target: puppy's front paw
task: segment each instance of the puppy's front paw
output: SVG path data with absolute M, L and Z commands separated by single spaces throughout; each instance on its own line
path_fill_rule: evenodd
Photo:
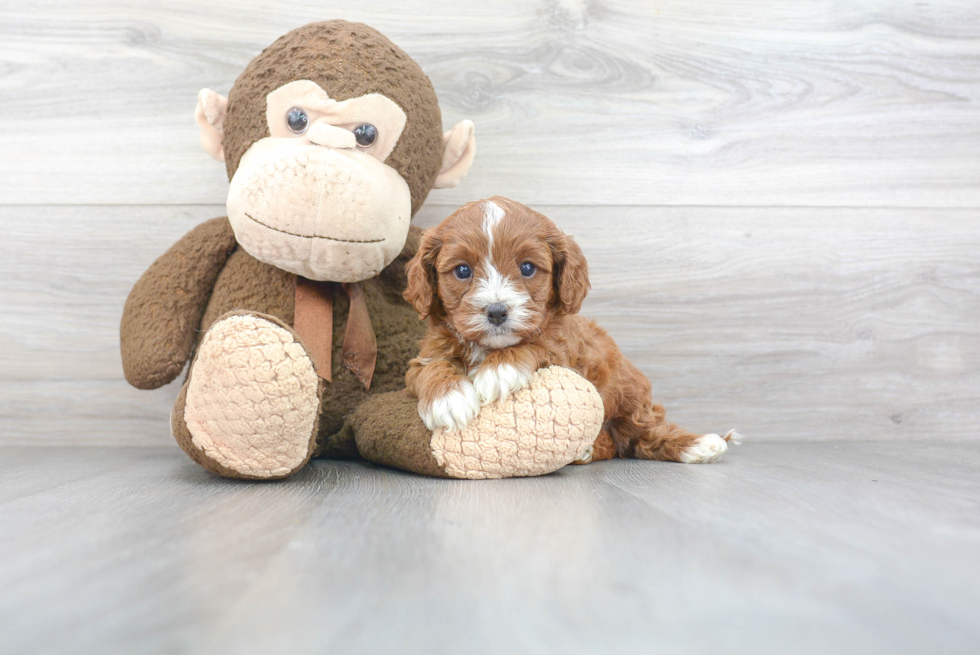
M 424 423 L 430 430 L 434 431 L 440 428 L 445 428 L 451 431 L 463 428 L 478 415 L 480 408 L 480 403 L 474 386 L 465 381 L 458 384 L 457 388 L 427 402 L 419 401 L 419 413 Z
M 510 395 L 528 386 L 532 373 L 510 364 L 505 363 L 497 365 L 485 365 L 478 368 L 473 376 L 473 383 L 481 404 L 485 405 L 498 399 L 505 399 Z

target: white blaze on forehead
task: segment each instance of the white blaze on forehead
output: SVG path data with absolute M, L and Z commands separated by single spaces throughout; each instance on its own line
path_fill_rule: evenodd
M 495 203 L 488 200 L 482 203 L 483 213 L 483 221 L 482 228 L 488 239 L 487 258 L 485 262 L 485 276 L 477 280 L 477 289 L 470 301 L 474 305 L 480 309 L 484 309 L 491 304 L 501 303 L 512 307 L 516 305 L 522 306 L 528 302 L 527 294 L 517 289 L 514 284 L 502 275 L 493 264 L 492 250 L 493 246 L 493 230 L 505 216 L 504 210 Z
M 504 210 L 492 201 L 487 200 L 482 203 L 484 213 L 483 224 L 483 230 L 488 238 L 488 250 L 489 260 L 492 261 L 493 238 L 493 229 L 504 217 Z
M 480 342 L 484 347 L 493 348 L 509 347 L 519 342 L 522 338 L 512 333 L 516 330 L 524 330 L 528 325 L 533 313 L 526 307 L 530 300 L 528 293 L 513 281 L 501 274 L 494 264 L 492 256 L 494 229 L 505 217 L 505 210 L 490 200 L 482 202 L 483 216 L 482 228 L 488 239 L 487 251 L 482 262 L 483 274 L 474 280 L 474 288 L 467 301 L 478 311 L 467 322 L 469 327 L 481 330 L 485 335 Z M 498 326 L 490 323 L 485 313 L 486 309 L 492 304 L 502 304 L 506 306 L 508 315 L 504 324 Z

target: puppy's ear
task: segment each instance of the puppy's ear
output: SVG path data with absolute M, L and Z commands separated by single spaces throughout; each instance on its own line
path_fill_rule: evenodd
M 423 233 L 419 248 L 414 256 L 406 266 L 407 286 L 403 296 L 412 305 L 423 320 L 433 314 L 438 314 L 441 307 L 437 290 L 437 272 L 435 268 L 435 264 L 442 242 L 437 228 L 432 228 Z
M 591 287 L 589 277 L 587 262 L 581 249 L 571 236 L 562 235 L 552 243 L 554 260 L 553 283 L 557 308 L 565 314 L 573 314 L 578 312 Z

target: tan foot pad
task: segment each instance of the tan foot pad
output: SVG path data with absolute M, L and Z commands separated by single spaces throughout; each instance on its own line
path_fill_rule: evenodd
M 301 466 L 308 460 L 318 407 L 317 394 L 318 380 L 311 360 L 290 331 L 265 319 L 249 315 L 225 318 L 213 325 L 205 336 L 194 364 L 188 388 L 184 417 L 194 445 L 216 462 L 245 476 L 259 478 L 284 477 Z
M 570 369 L 550 366 L 535 373 L 529 386 L 506 399 L 483 407 L 478 417 L 464 429 L 450 432 L 443 429 L 434 433 L 431 442 L 432 454 L 450 477 L 476 479 L 528 476 L 547 474 L 585 456 L 591 448 L 603 422 L 603 406 L 601 398 L 593 385 Z

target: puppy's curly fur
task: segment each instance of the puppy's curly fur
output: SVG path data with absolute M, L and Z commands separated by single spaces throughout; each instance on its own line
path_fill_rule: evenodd
M 652 402 L 650 382 L 621 352 L 611 337 L 593 321 L 577 314 L 590 287 L 587 263 L 580 247 L 548 218 L 519 203 L 500 197 L 466 204 L 439 225 L 425 233 L 417 253 L 407 268 L 408 284 L 405 296 L 429 326 L 418 358 L 412 360 L 406 378 L 408 388 L 419 400 L 419 412 L 429 429 L 463 427 L 478 414 L 480 406 L 524 388 L 537 369 L 554 364 L 574 369 L 596 387 L 604 402 L 605 421 L 590 461 L 618 456 L 686 462 L 707 462 L 719 459 L 736 433 L 732 430 L 725 436 L 695 434 L 666 421 L 663 406 Z

